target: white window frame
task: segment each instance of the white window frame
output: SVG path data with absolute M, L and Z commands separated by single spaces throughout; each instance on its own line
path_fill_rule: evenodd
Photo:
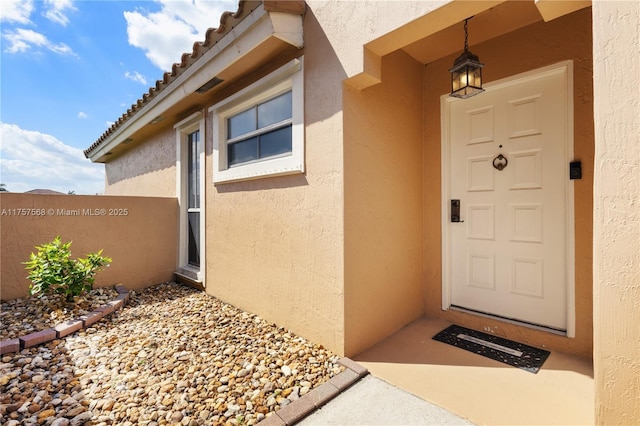
M 213 113 L 213 184 L 233 182 L 282 175 L 304 173 L 304 102 L 303 57 L 293 60 L 261 79 L 208 109 Z M 227 140 L 227 119 L 236 114 L 264 102 L 290 90 L 292 94 L 292 152 L 274 157 L 269 157 L 228 167 Z
M 206 239 L 205 234 L 205 209 L 206 205 L 205 197 L 206 192 L 205 187 L 205 130 L 204 113 L 196 112 L 173 126 L 176 131 L 176 171 L 177 175 L 176 182 L 176 193 L 179 204 L 179 236 L 178 265 L 177 272 L 194 281 L 204 284 L 204 271 Z M 188 255 L 188 235 L 187 231 L 188 215 L 188 172 L 187 168 L 188 160 L 188 150 L 187 146 L 189 134 L 199 130 L 200 142 L 199 148 L 200 174 L 199 178 L 200 188 L 200 205 L 199 209 L 200 217 L 200 264 L 199 268 L 189 264 Z

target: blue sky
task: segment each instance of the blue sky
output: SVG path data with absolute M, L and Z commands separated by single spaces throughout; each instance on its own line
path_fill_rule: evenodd
M 82 151 L 88 147 L 168 70 L 174 62 L 179 62 L 182 53 L 191 51 L 194 42 L 203 40 L 206 28 L 218 26 L 223 11 L 237 9 L 237 1 L 189 0 L 125 1 L 91 0 L 78 1 L 68 0 L 0 0 L 0 180 L 10 192 L 22 192 L 38 188 L 83 194 L 103 193 L 104 187 L 104 166 L 85 159 Z

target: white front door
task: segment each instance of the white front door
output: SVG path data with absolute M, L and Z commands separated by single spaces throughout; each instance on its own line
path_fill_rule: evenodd
M 496 316 L 559 330 L 568 330 L 567 289 L 572 283 L 573 206 L 569 172 L 572 138 L 569 74 L 570 66 L 564 65 L 519 77 L 487 89 L 484 93 L 468 99 L 444 101 L 443 148 L 444 202 L 448 208 L 443 224 L 445 241 L 443 246 L 445 289 L 449 296 L 449 305 Z

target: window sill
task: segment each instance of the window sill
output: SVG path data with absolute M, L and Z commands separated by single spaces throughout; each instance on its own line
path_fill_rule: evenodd
M 282 158 L 278 158 L 256 162 L 242 166 L 235 166 L 225 170 L 215 172 L 213 184 L 221 184 L 265 178 L 279 176 L 304 173 L 304 169 L 303 164 L 299 163 L 291 156 Z
M 203 288 L 203 283 L 201 274 L 198 270 L 190 268 L 184 267 L 179 267 L 175 272 L 177 280 L 182 282 L 186 281 L 189 283 L 197 285 Z

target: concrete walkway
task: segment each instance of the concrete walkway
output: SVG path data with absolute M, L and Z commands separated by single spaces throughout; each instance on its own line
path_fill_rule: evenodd
M 327 425 L 473 425 L 471 423 L 441 408 L 423 400 L 386 382 L 371 375 L 364 377 L 336 397 L 301 421 L 299 425 L 308 426 Z

